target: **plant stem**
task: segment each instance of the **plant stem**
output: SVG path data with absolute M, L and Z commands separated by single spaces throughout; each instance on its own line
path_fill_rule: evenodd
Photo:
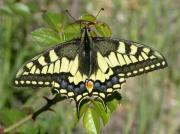
M 45 97 L 44 98 L 47 102 L 44 106 L 39 109 L 31 114 L 27 116 L 21 120 L 12 125 L 7 128 L 6 127 L 3 131 L 3 133 L 8 133 L 24 124 L 28 121 L 32 119 L 34 120 L 42 113 L 48 110 L 54 111 L 53 110 L 52 108 L 51 110 L 51 106 L 57 103 L 58 102 L 63 100 L 67 98 L 68 97 L 63 96 L 63 97 L 58 94 L 52 99 L 49 99 Z
M 16 128 L 21 126 L 22 125 L 26 122 L 32 119 L 32 115 L 34 115 L 33 114 L 29 115 L 18 122 L 9 127 L 5 129 L 4 128 L 4 133 L 6 133 L 10 132 Z

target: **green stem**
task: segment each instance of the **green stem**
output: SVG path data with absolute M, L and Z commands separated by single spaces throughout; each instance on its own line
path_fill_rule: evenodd
M 6 133 L 10 132 L 15 129 L 19 127 L 28 121 L 32 119 L 32 115 L 34 115 L 32 114 L 30 115 L 29 115 L 18 122 L 9 127 L 5 129 L 4 128 L 4 133 Z
M 12 125 L 7 128 L 5 128 L 3 132 L 6 133 L 8 133 L 24 124 L 28 121 L 32 119 L 34 120 L 42 113 L 48 110 L 51 110 L 52 112 L 51 106 L 57 103 L 58 102 L 63 100 L 67 98 L 68 97 L 63 96 L 65 97 L 63 97 L 58 94 L 52 99 L 49 99 L 45 97 L 44 98 L 46 99 L 47 103 L 42 107 L 36 111 L 31 114 L 27 116 L 21 120 Z

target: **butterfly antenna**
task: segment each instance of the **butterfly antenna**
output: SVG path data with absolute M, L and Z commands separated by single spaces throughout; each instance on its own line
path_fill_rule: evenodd
M 75 21 L 78 20 L 72 16 L 68 9 L 65 10 L 68 15 Z
M 97 14 L 95 18 L 97 18 L 101 11 L 104 11 L 104 8 L 101 8 Z
M 68 15 L 69 16 L 75 21 L 77 21 L 77 19 L 72 16 L 68 9 L 65 10 Z M 77 32 L 77 29 L 72 25 L 72 26 Z

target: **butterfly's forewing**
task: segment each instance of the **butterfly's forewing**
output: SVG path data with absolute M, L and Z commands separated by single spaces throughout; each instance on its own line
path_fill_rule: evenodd
M 29 61 L 21 68 L 20 69 L 16 75 L 16 77 L 14 82 L 16 86 L 20 86 L 37 87 L 53 87 L 53 81 L 58 79 L 59 78 L 68 77 L 72 71 L 75 72 L 78 70 L 78 59 L 77 55 L 78 53 L 80 40 L 76 39 L 78 40 L 74 40 L 63 43 L 56 46 L 54 46 L 47 50 L 43 52 Z
M 163 68 L 167 67 L 167 63 L 165 59 L 162 54 L 161 54 L 157 51 L 147 46 L 134 42 L 126 40 L 118 40 L 110 38 L 94 38 L 94 42 L 97 48 L 103 57 L 103 60 L 102 58 L 98 58 L 100 67 L 101 68 L 105 70 L 106 69 L 104 65 L 100 65 L 102 61 L 107 63 L 110 68 L 112 69 L 114 74 L 116 74 L 121 77 L 124 78 L 130 77 L 138 75 Z

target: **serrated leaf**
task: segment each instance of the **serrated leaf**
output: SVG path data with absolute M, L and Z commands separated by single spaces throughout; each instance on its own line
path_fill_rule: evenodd
M 90 21 L 91 22 L 95 22 L 96 21 L 96 17 L 90 14 L 86 14 L 81 16 L 80 16 L 79 20 Z
M 12 5 L 11 4 L 11 9 L 16 13 L 25 17 L 28 17 L 30 14 L 30 10 L 28 6 L 22 3 L 16 3 Z
M 110 27 L 105 23 L 101 22 L 95 24 L 96 29 L 101 36 L 106 37 L 110 37 L 112 34 Z
M 105 109 L 101 103 L 97 101 L 94 101 L 93 106 L 94 104 L 95 111 L 100 115 L 104 125 L 108 123 L 110 116 L 110 114 L 105 111 Z
M 70 24 L 66 26 L 65 25 L 64 32 L 65 40 L 68 40 L 79 37 L 81 36 L 80 27 L 81 29 L 80 24 L 76 23 L 72 23 L 74 24 Z
M 100 132 L 100 126 L 101 128 L 100 124 L 100 120 L 99 116 L 93 109 L 89 108 L 88 108 L 84 115 L 83 120 L 83 126 L 86 130 L 88 134 L 99 134 Z
M 38 29 L 37 29 L 31 33 L 34 40 L 41 44 L 48 45 L 56 44 L 62 41 L 60 37 L 57 32 L 56 32 L 53 30 L 49 28 L 40 28 Z
M 60 14 L 52 12 L 45 12 L 42 16 L 43 18 L 49 26 L 50 26 L 54 29 L 58 31 L 61 31 L 62 26 L 61 22 L 62 20 L 62 16 L 61 18 Z

